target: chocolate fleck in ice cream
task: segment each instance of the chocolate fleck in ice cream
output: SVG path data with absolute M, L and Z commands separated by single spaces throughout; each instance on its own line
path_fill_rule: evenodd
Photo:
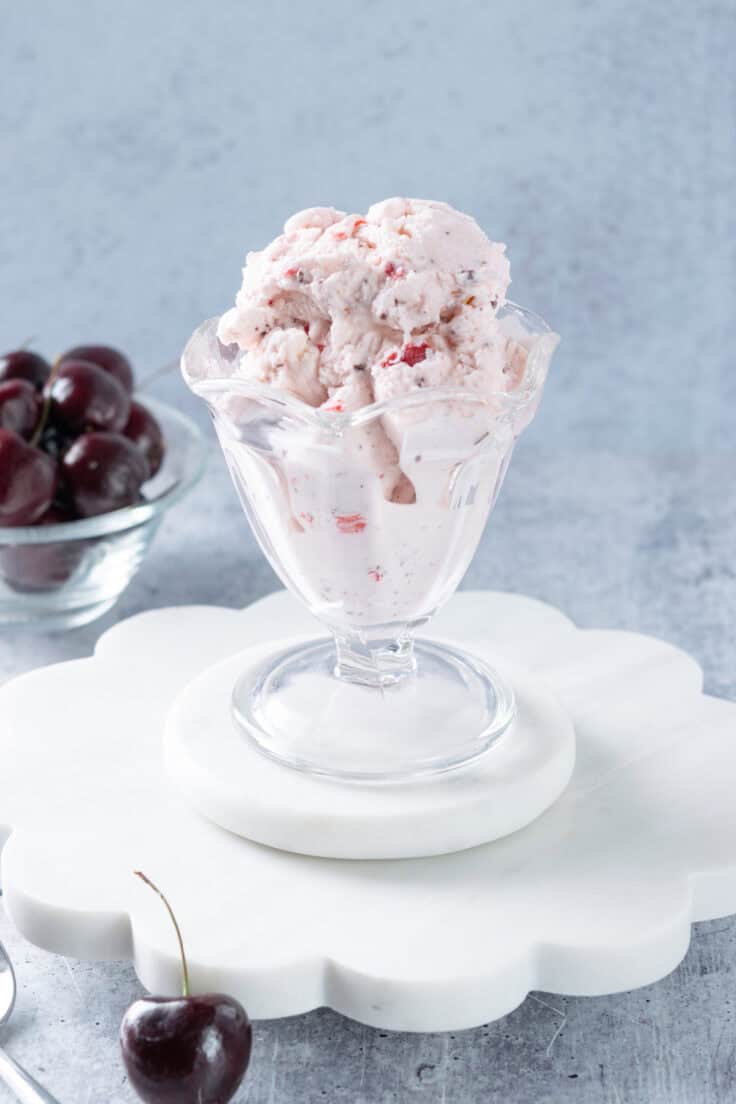
M 538 330 L 529 324 L 530 315 L 505 302 L 511 275 L 504 245 L 490 241 L 472 218 L 441 202 L 395 198 L 373 205 L 363 217 L 315 207 L 294 215 L 270 246 L 248 255 L 235 305 L 218 320 L 214 352 L 188 351 L 182 364 L 189 383 L 208 399 L 234 478 L 263 547 L 283 579 L 304 597 L 315 614 L 336 627 L 421 622 L 454 590 L 472 558 L 505 471 L 514 440 L 533 415 L 556 338 L 541 321 Z M 283 397 L 280 413 L 263 396 Z

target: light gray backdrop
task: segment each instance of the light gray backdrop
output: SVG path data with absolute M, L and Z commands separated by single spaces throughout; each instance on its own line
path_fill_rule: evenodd
M 475 215 L 491 236 L 508 242 L 515 298 L 545 315 L 563 336 L 541 414 L 520 446 L 495 516 L 466 584 L 522 590 L 561 605 L 582 624 L 626 627 L 661 634 L 689 649 L 704 663 L 709 690 L 734 697 L 734 612 L 736 593 L 734 500 L 736 77 L 736 7 L 733 2 L 543 0 L 424 2 L 117 2 L 0 0 L 0 346 L 10 347 L 31 335 L 47 354 L 84 340 L 104 340 L 129 350 L 142 378 L 174 359 L 197 322 L 231 303 L 246 249 L 263 246 L 293 209 L 320 203 L 356 210 L 396 192 L 445 199 Z M 238 1100 L 253 1102 L 504 1101 L 712 1102 L 729 1100 L 735 1079 L 736 1030 L 732 1016 L 734 927 L 725 922 L 701 926 L 685 964 L 670 978 L 649 990 L 595 1001 L 536 995 L 505 1021 L 453 1037 L 387 1037 L 322 1012 L 280 1024 L 259 1025 L 252 1077 Z M 99 632 L 117 617 L 151 606 L 198 600 L 240 605 L 276 585 L 242 520 L 219 459 L 213 454 L 207 484 L 165 525 L 153 553 L 116 610 L 98 624 L 52 640 L 0 631 L 1 675 L 89 651 Z M 23 945 L 3 920 L 2 931 L 18 958 L 23 988 L 8 1046 L 68 1101 L 131 1101 L 116 1052 L 115 1025 L 138 986 L 129 967 L 68 964 Z M 173 372 L 153 384 L 156 393 L 194 409 Z

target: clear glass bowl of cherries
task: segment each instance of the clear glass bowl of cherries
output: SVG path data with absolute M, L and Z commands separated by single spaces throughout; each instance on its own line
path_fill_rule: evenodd
M 70 628 L 98 617 L 113 605 L 140 566 L 166 510 L 194 486 L 204 464 L 204 442 L 195 424 L 178 412 L 147 397 L 145 404 L 133 396 L 133 371 L 127 356 L 106 345 L 72 347 L 52 364 L 27 348 L 0 356 L 0 622 L 35 624 L 48 629 Z

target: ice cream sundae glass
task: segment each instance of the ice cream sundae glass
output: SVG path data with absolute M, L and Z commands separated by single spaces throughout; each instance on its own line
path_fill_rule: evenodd
M 208 404 L 238 495 L 264 553 L 288 589 L 301 599 L 331 635 L 275 648 L 265 661 L 247 670 L 233 689 L 233 720 L 264 753 L 293 768 L 353 780 L 398 781 L 459 767 L 483 753 L 513 725 L 513 689 L 496 670 L 455 646 L 416 635 L 455 591 L 471 561 L 504 478 L 515 440 L 534 415 L 557 338 L 540 318 L 505 299 L 510 274 L 504 246 L 489 241 L 474 221 L 445 204 L 392 198 L 355 217 L 324 207 L 298 213 L 265 251 L 249 254 L 235 308 L 199 327 L 183 352 L 182 369 L 189 387 Z

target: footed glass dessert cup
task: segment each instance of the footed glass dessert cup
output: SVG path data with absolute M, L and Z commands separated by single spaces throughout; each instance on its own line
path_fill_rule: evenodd
M 313 407 L 290 395 L 238 377 L 238 362 L 246 353 L 218 342 L 216 318 L 203 323 L 190 339 L 181 361 L 185 381 L 208 405 L 240 500 L 262 549 L 280 579 L 328 630 L 331 636 L 278 650 L 257 668 L 246 670 L 232 691 L 234 723 L 270 757 L 295 769 L 351 780 L 400 781 L 457 768 L 483 753 L 508 730 L 516 713 L 512 688 L 486 663 L 444 643 L 414 637 L 453 593 L 471 562 L 502 483 L 516 439 L 535 413 L 557 337 L 541 318 L 509 302 L 497 313 L 505 334 L 519 344 L 523 365 L 512 390 L 486 394 L 434 386 L 350 412 Z

